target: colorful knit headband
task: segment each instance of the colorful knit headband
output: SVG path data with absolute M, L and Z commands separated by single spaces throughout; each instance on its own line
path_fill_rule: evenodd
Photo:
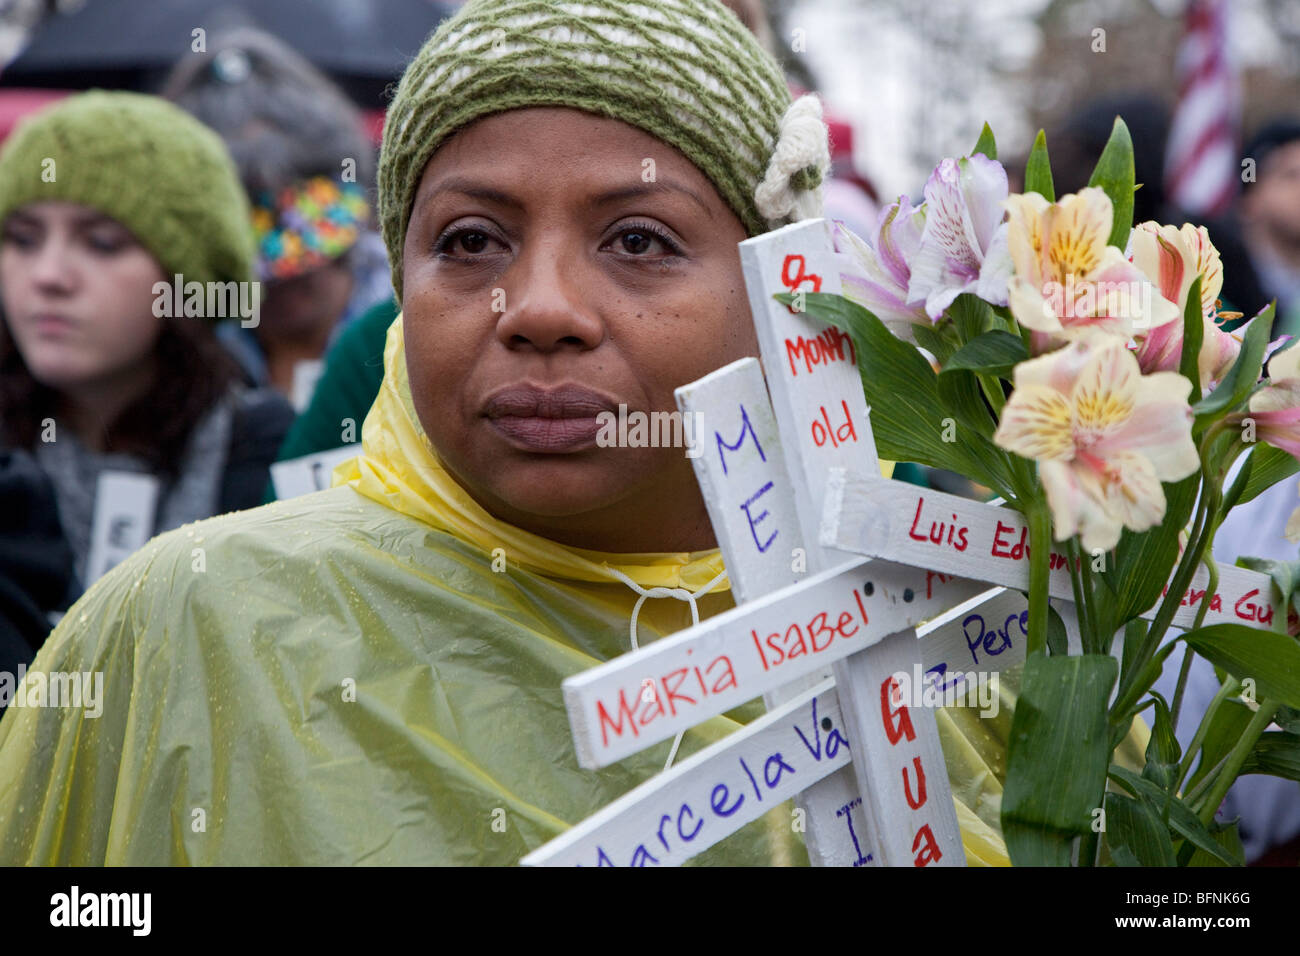
M 706 175 L 752 237 L 789 222 L 821 214 L 821 182 L 829 167 L 828 139 L 819 101 L 811 95 L 792 103 L 779 66 L 731 12 L 716 0 L 470 0 L 432 35 L 405 72 L 387 115 L 378 175 L 380 223 L 392 266 L 394 288 L 401 299 L 403 241 L 419 180 L 433 153 L 458 129 L 483 116 L 520 107 L 568 106 L 624 121 L 678 149 Z
M 357 242 L 369 212 L 362 187 L 355 183 L 340 183 L 322 175 L 285 188 L 277 194 L 265 193 L 255 198 L 252 213 L 253 230 L 257 246 L 259 279 L 268 280 L 295 277 L 327 263 L 348 251 Z

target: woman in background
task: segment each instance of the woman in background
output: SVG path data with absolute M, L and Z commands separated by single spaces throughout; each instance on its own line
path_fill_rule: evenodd
M 178 314 L 174 283 L 234 283 L 249 303 L 253 254 L 246 203 L 221 140 L 179 109 L 153 96 L 94 91 L 70 98 L 25 120 L 0 152 L 0 445 L 31 452 L 53 483 L 60 522 L 75 557 L 76 577 L 87 586 L 107 567 L 90 562 L 100 478 L 117 472 L 143 477 L 146 490 L 121 513 L 134 516 L 136 527 L 106 526 L 103 533 L 142 542 L 153 533 L 258 503 L 271 461 L 293 413 L 277 395 L 244 388 L 206 318 Z
M 186 54 L 173 69 L 161 93 L 221 135 L 231 153 L 252 206 L 257 276 L 267 289 L 260 324 L 254 329 L 227 322 L 218 332 L 253 384 L 274 386 L 301 410 L 309 401 L 326 350 L 337 332 L 378 302 L 392 298 L 385 246 L 370 224 L 375 152 L 363 129 L 361 114 L 332 81 L 279 39 L 259 30 L 243 27 L 212 34 L 206 55 Z

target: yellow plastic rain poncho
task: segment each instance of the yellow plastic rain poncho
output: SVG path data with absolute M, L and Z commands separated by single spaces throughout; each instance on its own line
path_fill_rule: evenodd
M 157 538 L 95 585 L 57 626 L 33 665 L 34 672 L 103 672 L 102 710 L 12 707 L 0 725 L 0 864 L 510 864 L 663 768 L 668 743 L 599 772 L 577 767 L 560 687 L 562 679 L 629 650 L 629 622 L 639 595 L 609 571 L 613 567 L 639 585 L 701 589 L 724 571 L 719 553 L 605 555 L 566 548 L 495 520 L 472 501 L 438 465 L 410 403 L 399 316 L 389 333 L 384 386 L 364 425 L 363 455 L 340 466 L 331 490 L 187 526 Z M 972 711 L 940 713 L 940 726 L 970 863 L 1006 863 L 997 824 L 1009 706 L 999 718 L 981 723 Z M 707 852 L 699 861 L 750 864 L 807 862 L 787 803 Z M 643 600 L 637 623 L 641 644 L 691 625 L 690 606 L 680 599 Z M 760 711 L 753 706 L 703 725 L 685 737 L 683 756 L 727 734 Z M 734 606 L 724 582 L 696 602 L 702 619 Z

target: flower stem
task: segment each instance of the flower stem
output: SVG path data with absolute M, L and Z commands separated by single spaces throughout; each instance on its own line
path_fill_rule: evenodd
M 1173 698 L 1170 705 L 1170 714 L 1172 727 L 1176 728 L 1186 683 L 1189 673 L 1191 664 L 1195 653 L 1192 647 L 1188 646 L 1185 650 Z
M 1049 579 L 1049 567 L 1051 540 L 1051 515 L 1044 501 L 1034 501 L 1027 510 L 1027 516 L 1030 538 L 1028 647 L 1027 654 L 1045 651 L 1048 622 Z
M 1190 770 L 1196 754 L 1200 748 L 1216 713 L 1223 701 L 1230 697 L 1240 689 L 1240 683 L 1234 678 L 1228 677 L 1205 712 L 1191 741 L 1180 762 L 1174 788 L 1178 793 Z
M 1076 611 L 1076 618 L 1079 628 L 1084 653 L 1097 653 L 1091 620 L 1090 588 L 1086 590 L 1083 578 L 1084 563 L 1080 555 L 1080 550 L 1077 538 L 1072 538 L 1069 543 L 1068 553 L 1070 576 Z
M 1264 699 L 1215 777 L 1215 781 L 1205 797 L 1198 814 L 1203 824 L 1209 824 L 1227 792 L 1236 778 L 1239 771 L 1261 735 L 1272 720 L 1280 704 L 1274 699 Z

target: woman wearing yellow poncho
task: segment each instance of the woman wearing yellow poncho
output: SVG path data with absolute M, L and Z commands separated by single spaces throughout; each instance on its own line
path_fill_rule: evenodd
M 511 864 L 662 768 L 668 743 L 597 773 L 577 767 L 560 689 L 562 679 L 627 651 L 636 585 L 686 589 L 703 619 L 733 606 L 702 500 L 681 449 L 595 447 L 595 414 L 608 407 L 671 411 L 674 388 L 757 351 L 735 244 L 788 220 L 818 213 L 817 175 L 780 176 L 772 155 L 800 151 L 782 120 L 790 101 L 778 67 L 717 0 L 588 3 L 473 0 L 433 35 L 406 73 L 388 116 L 380 171 L 381 217 L 403 314 L 389 332 L 384 386 L 363 427 L 363 455 L 339 467 L 330 491 L 185 527 L 156 539 L 92 588 L 52 634 L 33 669 L 104 673 L 102 712 L 14 707 L 0 726 L 0 863 L 388 863 Z M 1004 863 L 997 803 L 1009 712 L 959 733 L 947 714 L 940 721 L 969 862 Z M 787 804 L 700 856 L 702 862 L 765 864 L 807 861 Z M 644 600 L 635 626 L 642 644 L 691 624 L 687 600 Z M 728 733 L 758 711 L 746 708 L 686 734 L 683 756 Z

